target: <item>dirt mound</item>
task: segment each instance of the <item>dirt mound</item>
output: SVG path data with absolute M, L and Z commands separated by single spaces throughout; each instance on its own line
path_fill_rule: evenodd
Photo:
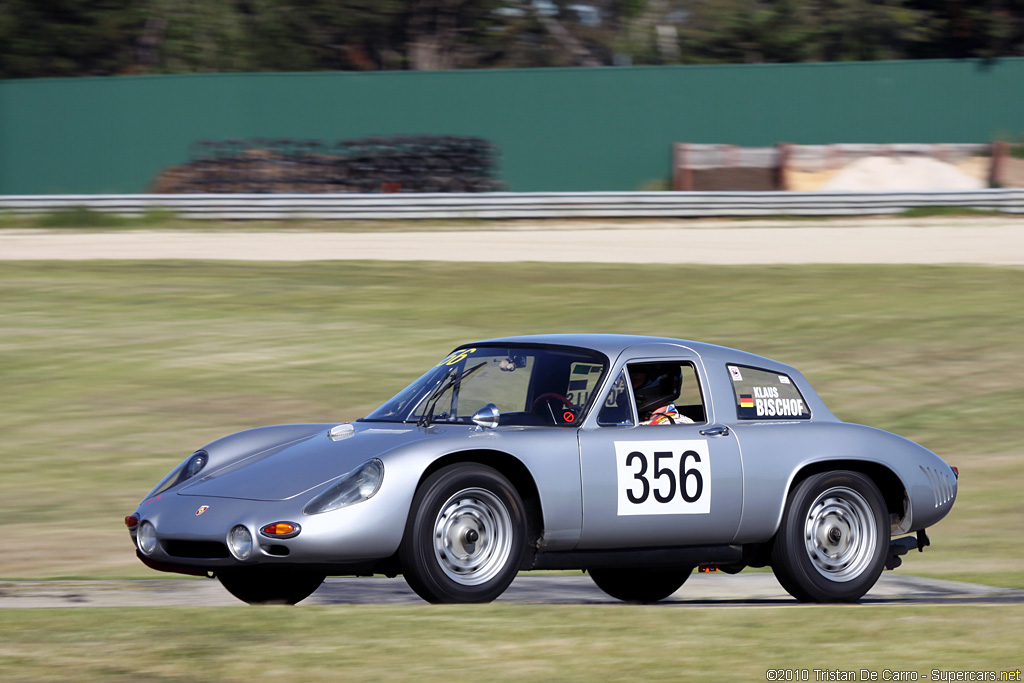
M 987 187 L 983 181 L 967 174 L 951 164 L 928 157 L 889 157 L 875 156 L 862 158 L 849 164 L 819 188 L 824 191 L 905 191 L 928 190 L 972 190 Z

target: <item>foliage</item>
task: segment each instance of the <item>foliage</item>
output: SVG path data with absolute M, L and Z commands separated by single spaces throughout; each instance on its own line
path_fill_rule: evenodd
M 72 0 L 2 0 L 0 7 L 0 78 L 97 75 L 113 73 L 132 61 L 132 46 L 143 18 L 143 10 L 138 0 L 91 0 L 87 2 Z
M 777 62 L 1024 56 L 1024 0 L 949 0 L 943 3 L 915 0 L 553 0 L 0 0 L 0 78 L 234 71 L 280 71 L 430 69 L 684 63 Z

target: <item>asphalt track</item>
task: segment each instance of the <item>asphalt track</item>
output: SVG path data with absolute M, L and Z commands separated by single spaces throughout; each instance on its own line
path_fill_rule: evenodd
M 919 219 L 892 218 L 768 221 L 677 220 L 673 221 L 499 223 L 470 228 L 416 226 L 398 232 L 389 226 L 377 231 L 250 231 L 240 224 L 238 230 L 147 230 L 101 231 L 22 229 L 0 230 L 0 260 L 154 260 L 319 261 L 377 260 L 412 261 L 643 263 L 725 265 L 886 264 L 946 264 L 1024 267 L 1024 216 Z
M 225 591 L 217 580 L 159 578 L 139 580 L 46 581 L 0 581 L 0 608 L 153 607 L 178 606 L 246 606 Z M 1024 604 L 1024 591 L 904 575 L 886 571 L 872 590 L 861 600 L 862 604 L 902 605 L 913 604 Z M 679 591 L 658 605 L 681 607 L 688 606 L 795 606 L 800 604 L 786 593 L 771 573 L 742 573 L 738 575 L 713 574 L 693 574 Z M 544 604 L 549 605 L 622 604 L 602 593 L 586 575 L 527 575 L 519 576 L 496 602 L 508 604 Z M 372 578 L 331 578 L 300 605 L 403 604 L 425 604 L 401 579 Z

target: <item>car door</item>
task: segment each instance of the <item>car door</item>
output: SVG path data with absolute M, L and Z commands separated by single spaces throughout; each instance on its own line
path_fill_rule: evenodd
M 583 501 L 583 525 L 579 549 L 674 546 L 728 543 L 734 538 L 739 524 L 742 500 L 742 471 L 739 447 L 734 434 L 724 425 L 716 424 L 702 365 L 697 355 L 658 359 L 632 360 L 621 369 L 595 419 L 579 431 Z M 676 410 L 660 412 L 676 418 L 659 419 L 652 405 L 664 399 Z M 679 368 L 682 386 L 676 386 L 672 371 L 672 366 Z M 648 378 L 652 373 L 661 376 L 657 381 Z

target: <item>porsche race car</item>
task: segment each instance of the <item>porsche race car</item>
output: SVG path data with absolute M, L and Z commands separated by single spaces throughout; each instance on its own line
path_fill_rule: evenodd
M 460 346 L 379 408 L 355 422 L 271 426 L 243 431 L 201 447 L 172 470 L 125 520 L 141 562 L 156 570 L 215 577 L 234 595 L 247 603 L 297 603 L 314 592 L 327 575 L 402 575 L 421 598 L 436 603 L 487 602 L 502 594 L 521 570 L 582 569 L 610 596 L 626 601 L 654 602 L 675 593 L 698 565 L 733 572 L 770 565 L 782 586 L 799 601 L 856 602 L 909 551 L 929 545 L 925 530 L 948 514 L 956 497 L 958 471 L 920 445 L 881 430 L 839 421 L 796 368 L 739 350 L 685 340 L 633 336 L 580 334 L 528 336 L 486 340 Z

